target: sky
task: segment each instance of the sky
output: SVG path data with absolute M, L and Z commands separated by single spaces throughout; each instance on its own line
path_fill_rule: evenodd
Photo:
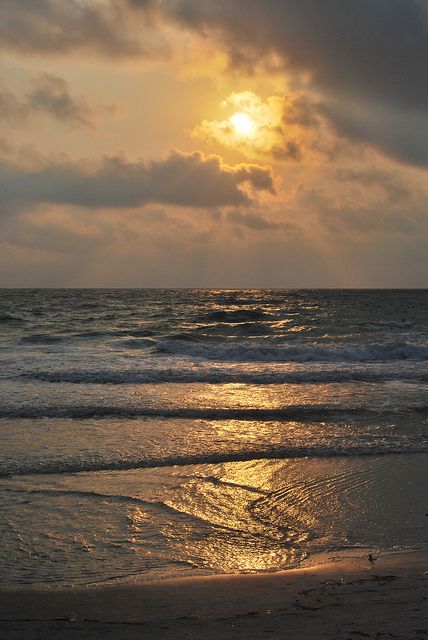
M 155 0 L 0 0 L 0 287 L 212 287 L 235 288 L 281 287 L 428 287 L 428 0 Z

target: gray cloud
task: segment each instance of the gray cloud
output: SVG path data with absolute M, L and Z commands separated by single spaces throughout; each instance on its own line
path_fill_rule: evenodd
M 110 56 L 129 56 L 142 55 L 145 50 L 135 35 L 131 35 L 126 19 L 125 1 L 119 0 L 88 0 L 84 2 L 76 0 L 5 0 L 0 3 L 0 48 L 13 50 L 26 54 L 74 53 L 80 49 L 88 50 Z
M 235 210 L 228 213 L 227 219 L 235 225 L 247 227 L 255 231 L 262 231 L 278 229 L 281 225 L 265 218 L 255 213 L 251 213 Z
M 320 112 L 328 119 L 336 132 L 354 142 L 367 144 L 396 159 L 419 166 L 428 166 L 428 108 L 426 114 L 401 111 L 392 105 L 381 108 L 368 105 L 344 102 L 340 103 L 335 100 L 323 104 L 320 108 Z
M 0 85 L 0 118 L 2 121 L 9 120 L 14 120 L 18 121 L 27 117 L 28 113 L 27 105 L 21 102 L 17 96 L 10 91 L 7 87 Z
M 4 213 L 25 210 L 41 203 L 67 204 L 90 208 L 131 208 L 150 203 L 161 203 L 189 207 L 205 207 L 249 205 L 254 201 L 244 187 L 249 186 L 251 190 L 274 192 L 271 168 L 252 164 L 225 165 L 218 156 L 206 156 L 198 152 L 188 154 L 174 151 L 165 159 L 148 162 L 141 160 L 130 162 L 121 157 L 106 158 L 94 169 L 84 164 L 70 161 L 50 162 L 37 169 L 23 168 L 5 160 L 0 165 L 0 190 L 2 194 L 2 209 Z
M 335 178 L 340 182 L 347 183 L 355 183 L 366 189 L 366 188 L 377 187 L 383 191 L 391 203 L 400 203 L 411 196 L 409 189 L 407 189 L 398 175 L 380 169 L 376 167 L 371 167 L 363 169 L 345 168 L 338 169 L 335 174 Z
M 390 238 L 395 235 L 415 237 L 420 236 L 427 237 L 428 229 L 428 221 L 424 210 L 387 210 L 372 206 L 334 207 L 320 213 L 319 219 L 322 225 L 332 234 L 353 236 L 364 240 L 376 234 Z
M 72 122 L 78 124 L 89 126 L 93 126 L 94 116 L 94 111 L 82 97 L 73 97 L 70 92 L 68 84 L 64 79 L 49 74 L 45 74 L 33 81 L 33 86 L 31 91 L 27 95 L 28 104 L 31 109 L 38 111 L 45 112 L 60 120 Z
M 355 183 L 365 189 L 364 198 L 347 193 L 343 195 L 332 195 L 323 188 L 306 187 L 301 184 L 295 193 L 295 197 L 288 214 L 290 218 L 302 211 L 312 217 L 314 225 L 334 236 L 366 242 L 371 242 L 375 236 L 387 240 L 396 236 L 422 239 L 426 242 L 428 231 L 427 205 L 428 199 L 426 191 L 413 193 L 406 191 L 397 195 L 391 192 L 393 175 L 373 167 L 371 171 L 362 171 L 351 169 L 343 169 L 336 172 L 335 177 L 341 181 Z M 380 187 L 384 193 L 379 198 L 373 188 Z M 373 190 L 368 198 L 368 190 Z M 382 246 L 383 239 L 378 246 Z
M 0 85 L 0 117 L 4 120 L 20 122 L 39 114 L 47 115 L 65 123 L 80 126 L 93 127 L 100 115 L 113 115 L 116 109 L 113 105 L 92 107 L 83 96 L 72 96 L 69 85 L 63 78 L 50 74 L 43 74 L 32 80 L 29 90 L 20 94 L 14 93 L 4 85 Z
M 317 0 L 247 0 L 207 2 L 199 0 L 168 0 L 161 4 L 170 15 L 192 29 L 217 29 L 231 46 L 255 50 L 261 56 L 274 52 L 282 56 L 285 64 L 291 69 L 310 72 L 316 85 L 342 95 L 367 98 L 373 101 L 391 102 L 423 110 L 428 109 L 428 91 L 424 61 L 428 60 L 428 3 L 424 0 L 325 0 L 321 3 Z M 140 0 L 132 0 L 132 5 L 138 5 Z

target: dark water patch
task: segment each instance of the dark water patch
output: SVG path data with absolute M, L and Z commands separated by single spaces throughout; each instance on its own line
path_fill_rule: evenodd
M 154 335 L 154 332 L 148 329 L 108 329 L 104 329 L 100 328 L 98 329 L 90 330 L 73 333 L 73 336 L 77 337 L 88 338 L 98 338 L 121 337 L 150 337 Z
M 150 337 L 154 335 L 154 331 L 147 329 L 133 329 L 129 331 L 128 330 L 128 335 L 135 337 Z
M 193 330 L 189 335 L 196 336 L 200 339 L 207 339 L 216 336 L 220 337 L 227 336 L 233 337 L 250 336 L 269 336 L 272 334 L 273 330 L 270 323 L 254 321 L 254 322 L 221 323 L 217 324 L 203 325 Z M 177 336 L 170 336 L 171 339 L 175 339 Z
M 131 338 L 126 340 L 122 340 L 117 346 L 123 347 L 127 349 L 146 349 L 152 347 L 156 344 L 152 338 L 146 337 L 148 338 Z
M 200 320 L 206 321 L 232 323 L 239 323 L 262 320 L 268 320 L 272 317 L 271 314 L 255 309 L 240 309 L 238 310 L 218 310 L 210 312 L 200 317 Z
M 45 334 L 32 334 L 34 335 L 25 336 L 21 338 L 20 343 L 23 344 L 30 344 L 41 345 L 46 344 L 46 345 L 59 343 L 64 340 L 64 336 L 51 335 Z
M 201 337 L 195 332 L 180 332 L 182 333 L 171 334 L 170 339 L 187 342 L 197 341 L 201 339 Z
M 415 411 L 423 415 L 428 415 L 428 405 L 424 406 L 418 406 L 414 408 Z
M 266 336 L 272 333 L 272 331 L 269 325 L 265 323 L 253 322 L 248 322 L 244 323 L 237 323 L 235 326 L 235 330 L 238 335 L 246 336 L 250 335 L 255 336 Z
M 11 325 L 11 326 L 24 324 L 25 320 L 19 317 L 7 314 L 0 314 L 0 325 Z

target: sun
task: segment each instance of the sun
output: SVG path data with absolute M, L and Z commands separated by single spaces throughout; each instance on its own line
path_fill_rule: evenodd
M 245 113 L 241 112 L 237 112 L 231 116 L 229 120 L 233 126 L 235 133 L 241 136 L 247 136 L 251 135 L 254 129 L 254 123 L 252 119 Z

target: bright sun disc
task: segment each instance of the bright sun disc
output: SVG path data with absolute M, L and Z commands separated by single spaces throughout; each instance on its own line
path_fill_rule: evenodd
M 230 120 L 237 134 L 245 136 L 245 135 L 249 135 L 252 133 L 254 126 L 252 119 L 246 114 L 241 112 L 238 112 L 231 116 Z

